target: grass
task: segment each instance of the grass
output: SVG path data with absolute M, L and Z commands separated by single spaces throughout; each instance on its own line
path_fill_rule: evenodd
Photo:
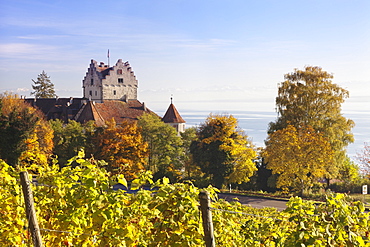
M 370 195 L 368 194 L 365 195 L 361 194 L 350 194 L 350 197 L 354 199 L 355 200 L 361 201 L 366 203 L 365 204 L 369 207 L 370 205 Z

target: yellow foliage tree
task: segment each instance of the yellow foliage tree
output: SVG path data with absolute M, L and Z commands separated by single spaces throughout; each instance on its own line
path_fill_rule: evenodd
M 271 169 L 273 174 L 279 174 L 276 187 L 286 189 L 284 190 L 292 189 L 299 190 L 302 194 L 305 189 L 310 188 L 321 179 L 326 177 L 334 163 L 333 152 L 329 143 L 325 137 L 321 134 L 316 132 L 313 128 L 308 126 L 297 129 L 293 125 L 289 125 L 285 128 L 277 131 L 271 134 L 267 139 L 266 148 L 263 153 L 268 169 Z
M 13 165 L 13 166 L 17 164 L 28 167 L 32 165 L 35 167 L 46 164 L 52 152 L 53 146 L 53 131 L 41 112 L 31 106 L 14 94 L 7 93 L 0 95 L 0 126 L 1 148 L 0 157 Z
M 120 125 L 117 125 L 113 118 L 112 121 L 106 121 L 107 127 L 97 132 L 97 133 L 94 139 L 95 145 L 95 150 L 94 154 L 97 159 L 105 160 L 108 164 L 108 170 L 115 174 L 124 174 L 127 179 L 131 180 L 136 178 L 137 174 L 145 170 L 146 160 L 148 153 L 148 145 L 142 138 L 140 129 L 135 123 L 129 122 L 124 122 Z
M 40 118 L 37 122 L 34 130 L 24 142 L 26 150 L 22 152 L 19 158 L 19 164 L 23 166 L 28 167 L 32 169 L 38 169 L 36 168 L 43 165 L 47 165 L 48 161 L 53 150 L 53 131 L 49 123 L 42 118 Z
M 201 125 L 197 131 L 197 136 L 198 140 L 194 141 L 191 146 L 191 151 L 193 155 L 193 160 L 210 179 L 215 186 L 220 187 L 225 183 L 240 183 L 249 181 L 249 179 L 257 169 L 252 160 L 256 157 L 256 153 L 253 148 L 247 137 L 242 130 L 238 128 L 237 119 L 230 115 L 211 115 L 207 119 L 205 123 Z
M 298 128 L 305 126 L 311 126 L 317 133 L 321 133 L 327 140 L 333 151 L 335 163 L 332 167 L 331 172 L 327 174 L 327 180 L 337 178 L 342 167 L 346 159 L 346 147 L 355 140 L 351 131 L 354 126 L 354 122 L 344 117 L 341 111 L 341 105 L 349 95 L 348 91 L 336 84 L 332 83 L 333 75 L 316 66 L 307 66 L 302 70 L 296 69 L 291 73 L 285 75 L 285 81 L 280 83 L 276 100 L 276 108 L 278 113 L 278 117 L 276 121 L 269 124 L 269 133 L 286 128 L 289 124 Z

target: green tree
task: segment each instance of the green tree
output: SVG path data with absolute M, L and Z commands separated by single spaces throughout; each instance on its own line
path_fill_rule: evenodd
M 68 163 L 68 160 L 77 155 L 81 149 L 90 149 L 85 147 L 89 146 L 88 142 L 92 142 L 89 137 L 94 130 L 94 122 L 92 121 L 87 123 L 83 125 L 71 119 L 66 125 L 59 119 L 55 120 L 50 120 L 50 123 L 54 131 L 54 152 L 58 157 L 59 164 L 64 165 Z M 91 126 L 93 129 L 90 130 Z
M 34 91 L 30 93 L 32 94 L 30 95 L 35 95 L 36 98 L 52 98 L 57 97 L 57 96 L 55 92 L 54 85 L 51 81 L 49 76 L 46 75 L 48 74 L 44 72 L 46 71 L 42 71 L 42 73 L 38 75 L 37 80 L 38 81 L 32 80 L 34 84 L 32 87 Z
M 138 119 L 138 124 L 142 129 L 142 133 L 144 140 L 148 143 L 149 153 L 147 170 L 152 171 L 155 179 L 165 176 L 170 178 L 173 182 L 180 180 L 184 166 L 182 158 L 184 154 L 183 143 L 181 137 L 177 133 L 176 129 L 165 123 L 155 114 L 144 114 Z
M 360 167 L 347 156 L 345 161 L 342 166 L 339 173 L 340 174 L 339 179 L 345 183 L 346 184 L 352 184 L 359 180 L 361 176 L 360 173 Z
M 268 133 L 270 134 L 276 131 L 281 130 L 291 125 L 298 129 L 304 126 L 312 126 L 315 131 L 322 134 L 328 140 L 333 151 L 335 165 L 329 174 L 327 174 L 327 179 L 335 178 L 338 174 L 339 169 L 346 158 L 346 146 L 354 141 L 353 135 L 351 131 L 354 125 L 353 121 L 344 117 L 341 112 L 341 105 L 345 99 L 349 97 L 349 92 L 342 88 L 332 82 L 333 76 L 319 67 L 306 66 L 304 70 L 295 69 L 294 72 L 285 75 L 285 81 L 280 84 L 276 101 L 278 116 L 276 121 L 270 123 Z
M 181 134 L 180 132 L 183 143 L 184 154 L 182 159 L 184 166 L 185 173 L 185 177 L 188 179 L 196 180 L 200 177 L 202 172 L 201 172 L 199 167 L 194 164 L 191 151 L 191 146 L 192 142 L 196 140 L 197 137 L 196 132 L 197 131 L 195 127 L 190 127 L 192 128 L 188 128 L 182 133 Z
M 325 177 L 327 173 L 329 173 L 333 165 L 333 159 L 332 150 L 326 138 L 321 134 L 316 132 L 310 127 L 304 127 L 297 129 L 292 125 L 288 125 L 287 127 L 270 134 L 266 142 L 266 148 L 263 153 L 264 160 L 267 164 L 267 168 L 272 170 L 272 174 L 279 174 L 276 186 L 285 190 L 298 190 L 302 195 L 304 191 L 312 187 L 321 178 Z
M 256 153 L 253 149 L 252 145 L 242 130 L 237 127 L 237 119 L 232 116 L 213 115 L 211 114 L 201 126 L 197 129 L 197 140 L 192 142 L 191 150 L 193 157 L 194 163 L 197 164 L 210 180 L 213 185 L 219 188 L 226 182 L 229 183 L 238 183 L 247 182 L 252 175 L 257 170 L 252 160 L 256 157 Z

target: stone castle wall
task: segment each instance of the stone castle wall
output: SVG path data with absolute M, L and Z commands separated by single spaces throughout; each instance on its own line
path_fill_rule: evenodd
M 130 99 L 137 99 L 137 94 L 138 82 L 128 62 L 123 63 L 121 59 L 119 59 L 114 67 L 109 67 L 103 63 L 101 63 L 98 65 L 96 61 L 92 60 L 89 68 L 83 81 L 84 95 L 85 98 L 89 98 L 97 102 L 102 102 L 105 100 L 122 100 L 126 101 Z

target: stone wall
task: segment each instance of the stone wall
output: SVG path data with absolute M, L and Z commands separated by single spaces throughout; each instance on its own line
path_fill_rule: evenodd
M 137 94 L 138 82 L 128 62 L 123 63 L 121 59 L 119 59 L 115 66 L 113 66 L 109 74 L 102 80 L 103 90 L 103 99 L 125 100 L 132 99 L 137 99 Z
M 98 65 L 96 61 L 92 60 L 89 68 L 83 81 L 84 95 L 85 98 L 89 98 L 97 102 L 101 102 L 105 100 L 122 100 L 126 101 L 130 99 L 137 99 L 137 94 L 138 82 L 128 62 L 123 63 L 121 58 L 113 67 L 109 67 L 102 62 Z
M 97 62 L 93 60 L 91 60 L 90 66 L 83 81 L 83 94 L 84 98 L 87 98 L 93 100 L 97 102 L 101 102 L 102 100 L 102 92 L 101 81 L 102 79 L 98 72 L 97 68 L 98 68 Z

